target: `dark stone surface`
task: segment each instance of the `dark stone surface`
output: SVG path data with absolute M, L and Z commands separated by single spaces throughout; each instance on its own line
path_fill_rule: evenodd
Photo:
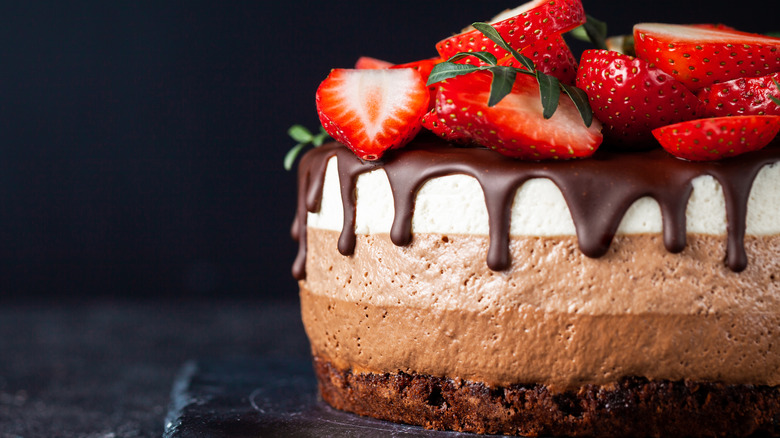
M 268 303 L 259 301 L 205 302 L 114 302 L 79 304 L 4 304 L 0 310 L 0 438 L 63 437 L 109 438 L 132 437 L 196 438 L 201 437 L 307 437 L 410 436 L 453 437 L 461 434 L 437 432 L 360 417 L 332 409 L 319 400 L 306 337 L 302 326 L 297 302 Z
M 187 362 L 182 368 L 174 384 L 171 408 L 166 423 L 164 438 L 187 438 L 314 437 L 348 438 L 353 437 L 422 437 L 437 438 L 476 437 L 472 434 L 426 430 L 420 427 L 393 423 L 356 415 L 332 409 L 319 398 L 310 359 L 297 359 L 264 356 L 234 360 L 208 360 Z
M 0 438 L 22 437 L 158 437 L 162 435 L 174 378 L 183 364 L 192 359 L 225 359 L 256 357 L 307 363 L 309 355 L 308 346 L 301 324 L 297 303 L 229 302 L 180 303 L 170 302 L 105 302 L 82 305 L 60 304 L 43 306 L 4 304 L 0 310 Z

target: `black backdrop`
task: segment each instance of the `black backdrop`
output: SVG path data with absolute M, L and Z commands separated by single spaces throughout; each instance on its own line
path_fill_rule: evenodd
M 401 63 L 435 55 L 434 43 L 473 21 L 484 20 L 515 3 L 492 1 L 389 2 L 245 1 L 130 2 L 132 1 L 28 1 L 0 6 L 0 226 L 0 299 L 75 300 L 114 297 L 231 297 L 294 300 L 297 292 L 289 270 L 296 247 L 288 235 L 294 207 L 295 178 L 282 169 L 282 157 L 293 143 L 284 132 L 294 123 L 317 127 L 313 98 L 317 85 L 332 67 L 350 67 L 361 54 Z M 778 6 L 776 0 L 714 1 L 584 1 L 587 12 L 610 23 L 610 34 L 628 33 L 636 21 L 723 22 L 751 32 L 775 31 Z

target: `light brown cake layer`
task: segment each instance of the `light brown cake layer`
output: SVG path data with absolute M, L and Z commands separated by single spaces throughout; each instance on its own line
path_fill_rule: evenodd
M 593 260 L 580 254 L 574 238 L 513 238 L 510 247 L 513 266 L 509 271 L 493 272 L 483 264 L 488 238 L 477 236 L 416 235 L 412 245 L 395 247 L 387 236 L 359 236 L 354 255 L 346 257 L 336 251 L 337 232 L 308 229 L 307 279 L 300 283 L 303 319 L 315 355 L 328 357 L 336 367 L 378 373 L 398 371 L 470 380 L 495 385 L 538 382 L 558 391 L 587 384 L 607 384 L 625 376 L 672 380 L 687 379 L 777 386 L 780 382 L 780 283 L 780 236 L 748 237 L 745 241 L 750 262 L 746 271 L 734 273 L 724 265 L 724 239 L 714 236 L 691 236 L 683 254 L 668 254 L 657 235 L 619 236 L 607 256 Z

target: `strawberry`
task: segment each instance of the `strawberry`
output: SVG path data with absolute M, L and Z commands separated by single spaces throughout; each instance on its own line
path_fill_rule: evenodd
M 317 111 L 323 127 L 330 136 L 348 147 L 363 160 L 378 160 L 386 150 L 403 146 L 414 137 L 421 128 L 420 118 L 428 111 L 429 91 L 420 74 L 415 69 L 406 69 L 382 69 L 378 70 L 334 69 L 320 85 L 316 94 Z
M 712 116 L 747 115 L 780 115 L 780 105 L 771 98 L 780 99 L 780 89 L 776 83 L 780 83 L 780 72 L 769 75 L 752 78 L 741 78 L 705 87 L 696 95 L 704 104 L 706 114 Z
M 386 69 L 411 68 L 417 71 L 426 83 L 430 74 L 435 65 L 444 61 L 438 57 L 424 59 L 402 64 L 393 64 L 387 61 L 381 60 L 376 58 L 363 56 L 357 60 L 355 69 Z M 429 110 L 433 109 L 433 103 L 435 99 L 436 91 L 436 86 L 430 86 L 429 89 L 430 96 L 429 101 Z
M 662 71 L 637 58 L 606 50 L 587 50 L 582 54 L 577 79 L 577 86 L 585 91 L 589 98 L 594 115 L 605 125 L 604 135 L 616 145 L 626 148 L 638 149 L 656 146 L 651 133 L 654 128 L 696 118 L 700 105 L 697 97 L 682 84 Z
M 511 47 L 520 50 L 546 37 L 566 32 L 585 22 L 586 18 L 582 4 L 580 0 L 533 0 L 516 8 L 499 15 L 490 22 Z M 442 58 L 447 59 L 460 52 L 481 51 L 490 51 L 498 60 L 509 54 L 484 35 L 475 29 L 467 30 L 461 33 L 445 39 L 436 44 L 436 48 Z M 465 58 L 465 62 L 474 62 L 473 58 Z
M 427 113 L 421 120 L 422 126 L 442 138 L 448 141 L 464 144 L 466 144 L 471 141 L 468 135 L 464 132 L 450 126 L 444 118 L 439 115 L 435 108 Z
M 726 28 L 650 23 L 642 23 L 634 26 L 634 34 L 636 54 L 677 79 L 694 91 L 715 83 L 728 81 L 736 78 L 762 76 L 780 71 L 780 38 L 771 37 L 733 30 Z
M 592 155 L 601 143 L 600 123 L 594 120 L 589 129 L 585 126 L 574 104 L 567 98 L 561 97 L 558 109 L 551 118 L 545 120 L 540 99 L 539 87 L 534 76 L 518 75 L 510 93 L 494 106 L 488 106 L 492 75 L 486 71 L 478 71 L 473 73 L 454 77 L 441 82 L 436 104 L 437 114 L 446 121 L 449 126 L 473 139 L 477 143 L 511 157 L 533 160 L 578 158 Z
M 355 62 L 355 69 L 383 69 L 392 67 L 394 64 L 384 60 L 366 56 L 362 56 Z
M 561 35 L 557 34 L 556 35 L 546 36 L 540 40 L 526 47 L 519 52 L 523 55 L 526 56 L 534 62 L 536 69 L 557 78 L 563 83 L 573 85 L 577 74 L 577 61 Z M 498 61 L 498 65 L 522 68 L 517 60 L 512 55 L 508 55 Z
M 665 150 L 679 158 L 695 161 L 709 161 L 733 156 L 763 148 L 775 137 L 780 129 L 780 116 L 743 116 L 721 117 L 693 120 L 658 128 L 652 132 Z

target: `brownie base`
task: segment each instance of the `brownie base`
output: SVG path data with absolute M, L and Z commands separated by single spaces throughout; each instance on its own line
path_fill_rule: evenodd
M 401 372 L 380 374 L 358 373 L 337 368 L 325 358 L 314 356 L 314 367 L 322 398 L 334 408 L 380 419 L 423 426 L 428 429 L 452 430 L 488 434 L 520 435 L 652 437 L 667 436 L 705 437 L 724 436 L 780 436 L 780 387 L 774 387 L 707 382 L 651 380 L 637 377 L 626 377 L 612 385 L 587 385 L 571 391 L 553 393 L 545 385 L 536 384 L 489 387 L 481 383 Z

